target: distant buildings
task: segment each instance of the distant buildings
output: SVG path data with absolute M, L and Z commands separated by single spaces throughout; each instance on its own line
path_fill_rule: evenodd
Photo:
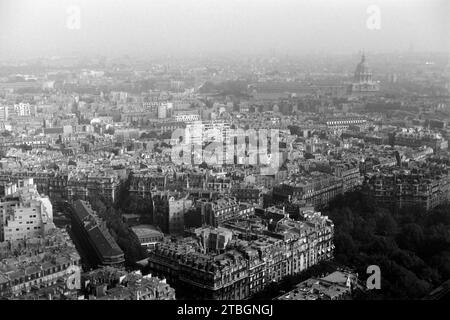
M 390 143 L 393 145 L 405 146 L 419 148 L 417 147 L 426 146 L 431 147 L 435 151 L 444 150 L 448 148 L 448 140 L 445 140 L 442 136 L 438 134 L 433 132 L 422 131 L 404 130 L 391 133 L 390 138 Z
M 142 107 L 143 111 L 147 113 L 151 118 L 156 119 L 164 119 L 171 115 L 173 110 L 173 104 L 169 102 L 161 101 L 150 101 L 148 102 L 143 102 Z
M 21 117 L 25 117 L 30 116 L 35 114 L 36 110 L 36 106 L 32 106 L 28 103 L 20 103 L 14 105 L 14 111 L 17 116 Z
M 230 62 L 215 59 L 206 63 L 151 63 L 145 68 L 114 67 L 110 70 L 91 70 L 99 61 L 81 69 L 79 64 L 52 58 L 44 63 L 50 67 L 33 75 L 3 75 L 0 79 L 0 191 L 7 191 L 0 201 L 0 288 L 8 296 L 35 299 L 174 299 L 173 289 L 165 281 L 181 290 L 179 297 L 218 299 L 245 299 L 287 276 L 296 274 L 322 261 L 333 258 L 334 223 L 314 210 L 328 207 L 340 194 L 360 189 L 373 195 L 379 205 L 405 208 L 409 206 L 430 210 L 450 198 L 448 143 L 450 137 L 447 74 L 442 73 L 444 56 L 433 55 L 433 62 L 424 64 L 422 56 L 410 60 L 393 56 L 389 67 L 380 63 L 386 56 L 374 56 L 378 71 L 388 82 L 381 92 L 364 55 L 354 71 L 352 83 L 348 83 L 348 60 L 342 57 L 334 64 L 317 56 L 311 60 L 289 59 L 289 63 L 261 58 Z M 284 297 L 288 299 L 343 299 L 349 292 L 347 277 L 339 273 L 333 276 L 310 279 Z M 80 252 L 81 262 L 89 268 L 102 268 L 82 275 L 82 289 L 70 289 L 68 268 L 77 264 L 80 257 L 69 255 L 46 236 L 57 230 L 53 224 L 53 211 L 63 225 L 70 213 L 72 220 L 70 234 Z M 121 217 L 134 234 L 111 234 L 119 217 L 108 226 L 86 202 L 96 197 L 110 205 L 124 199 Z M 124 264 L 124 254 L 114 239 L 127 249 L 127 268 L 144 246 L 149 253 L 148 266 L 160 279 L 118 269 Z M 44 288 L 35 285 L 45 276 L 56 280 Z M 173 146 L 183 145 L 178 160 Z M 263 130 L 277 135 L 263 140 Z M 280 164 L 271 171 L 266 164 Z M 138 241 L 122 242 L 129 236 Z
M 27 118 L 31 118 L 30 117 L 35 115 L 36 113 L 36 105 L 32 105 L 29 103 L 19 103 L 15 104 L 5 105 L 0 105 L 0 122 L 5 122 L 9 120 L 14 120 L 14 121 Z
M 0 105 L 0 122 L 5 122 L 7 121 L 9 117 L 9 113 L 8 112 L 9 110 L 8 106 L 4 105 Z
M 227 144 L 229 145 L 232 136 L 231 131 L 231 124 L 226 121 L 222 120 L 209 120 L 197 121 L 193 120 L 188 122 L 187 121 L 184 138 L 185 139 L 183 143 L 191 145 L 199 145 L 201 146 L 208 143 L 215 142 L 223 143 L 225 148 Z M 220 157 L 216 163 L 224 164 L 224 159 L 223 161 Z
M 326 120 L 326 124 L 328 129 L 335 130 L 345 130 L 349 128 L 351 126 L 361 126 L 363 127 L 367 125 L 367 120 L 363 118 L 357 117 L 348 117 L 346 118 L 334 118 Z
M 173 119 L 177 122 L 185 122 L 200 121 L 201 117 L 198 111 L 196 110 L 174 110 L 172 115 Z
M 363 54 L 360 62 L 357 66 L 354 74 L 354 78 L 353 82 L 350 86 L 349 91 L 351 96 L 369 96 L 373 95 L 379 91 L 379 86 L 372 78 L 372 72 L 367 64 L 365 55 Z

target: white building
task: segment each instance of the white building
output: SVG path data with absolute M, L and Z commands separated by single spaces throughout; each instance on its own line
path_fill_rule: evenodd
M 180 113 L 175 115 L 174 117 L 176 122 L 184 122 L 199 121 L 200 119 L 200 115 L 197 113 L 191 113 L 187 112 L 185 113 Z
M 209 142 L 220 142 L 229 143 L 231 136 L 231 127 L 229 123 L 221 120 L 211 120 L 209 121 L 194 121 L 186 123 L 186 143 L 199 144 L 203 144 Z
M 163 104 L 163 103 L 158 106 L 157 115 L 158 113 L 158 119 L 165 119 L 167 116 L 168 108 L 167 104 Z
M 28 103 L 20 103 L 14 105 L 14 110 L 17 115 L 21 117 L 29 116 L 36 113 L 34 112 L 34 107 L 32 106 Z
M 0 122 L 4 122 L 8 120 L 8 108 L 9 110 L 8 106 L 4 105 L 2 106 L 0 106 Z
M 16 184 L 9 184 L 5 189 L 5 197 L 0 200 L 0 241 L 14 241 L 43 236 L 49 230 L 55 228 L 53 221 L 53 214 L 52 205 L 48 197 L 41 196 L 38 192 L 32 178 L 20 181 Z

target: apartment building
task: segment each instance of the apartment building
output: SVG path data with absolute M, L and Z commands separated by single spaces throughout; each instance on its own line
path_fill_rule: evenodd
M 16 183 L 10 183 L 5 186 L 5 196 L 0 201 L 0 241 L 17 241 L 42 236 L 49 230 L 55 228 L 53 221 L 53 207 L 48 197 L 41 196 L 38 192 L 32 178 L 24 180 L 20 180 Z
M 313 172 L 307 176 L 301 175 L 291 176 L 288 180 L 273 188 L 273 196 L 276 201 L 299 201 L 320 208 L 325 206 L 338 195 L 343 193 L 343 185 L 342 178 L 337 177 L 326 173 Z
M 198 245 L 198 241 L 192 241 L 188 238 L 174 242 L 167 241 L 157 245 L 155 250 L 151 252 L 148 260 L 150 269 L 152 273 L 165 276 L 168 283 L 175 287 L 181 296 L 188 294 L 189 298 L 208 299 L 245 299 L 260 291 L 272 282 L 279 281 L 285 277 L 302 271 L 323 260 L 332 258 L 334 247 L 333 243 L 334 225 L 328 218 L 310 210 L 305 212 L 304 221 L 294 221 L 283 215 L 278 221 L 272 231 L 262 228 L 258 232 L 249 219 L 236 219 L 217 231 L 197 232 L 203 240 L 204 245 Z M 237 227 L 245 220 L 246 228 Z M 227 229 L 237 236 L 230 240 L 230 233 Z M 242 240 L 251 233 L 251 240 Z M 254 222 L 259 218 L 253 217 Z
M 373 174 L 367 175 L 365 183 L 376 200 L 382 204 L 399 208 L 406 207 L 420 207 L 425 210 L 429 210 L 450 199 L 450 176 L 448 171 L 430 171 L 422 170 L 414 171 L 391 168 Z
M 69 236 L 65 230 L 57 229 L 51 229 L 44 237 L 21 240 L 7 246 L 0 245 L 0 297 L 8 299 L 17 299 L 32 293 L 41 293 L 46 289 L 62 286 L 62 291 L 67 292 L 71 290 L 76 290 L 80 288 L 80 257 L 76 249 Z M 47 298 L 51 298 L 46 294 Z
M 173 234 L 182 234 L 184 231 L 184 217 L 188 210 L 192 207 L 193 201 L 189 199 L 187 194 L 175 192 L 162 191 L 160 192 L 156 192 L 152 195 L 153 203 L 154 203 L 153 220 L 154 224 L 161 229 L 164 233 Z

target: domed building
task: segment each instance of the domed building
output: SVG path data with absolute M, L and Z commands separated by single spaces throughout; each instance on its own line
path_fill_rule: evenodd
M 374 82 L 372 78 L 372 72 L 367 62 L 364 54 L 363 53 L 360 63 L 357 65 L 354 76 L 354 80 L 349 89 L 351 95 L 356 96 L 363 96 L 372 95 L 379 91 L 379 87 L 378 83 Z

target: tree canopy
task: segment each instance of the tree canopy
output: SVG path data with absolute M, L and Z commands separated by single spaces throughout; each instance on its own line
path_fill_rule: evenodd
M 335 225 L 335 262 L 354 267 L 361 276 L 362 280 L 367 277 L 366 270 L 369 265 L 379 265 L 381 272 L 381 289 L 372 291 L 369 294 L 358 298 L 383 299 L 414 299 L 421 298 L 442 282 L 450 278 L 450 204 L 446 203 L 428 212 L 415 208 L 404 208 L 397 210 L 388 210 L 378 206 L 375 199 L 361 191 L 355 191 L 340 196 L 330 203 L 329 208 L 325 213 L 332 219 Z

